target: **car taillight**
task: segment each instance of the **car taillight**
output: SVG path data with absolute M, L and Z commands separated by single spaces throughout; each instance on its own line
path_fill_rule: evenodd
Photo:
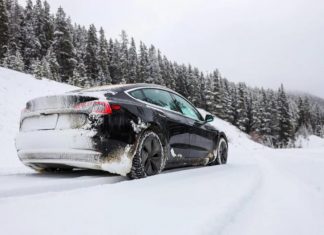
M 89 113 L 102 114 L 108 114 L 106 115 L 112 114 L 112 111 L 115 110 L 120 110 L 120 105 L 116 105 L 116 104 L 111 105 L 106 101 L 88 101 L 90 102 L 86 102 L 78 104 L 75 107 L 76 110 L 84 111 Z

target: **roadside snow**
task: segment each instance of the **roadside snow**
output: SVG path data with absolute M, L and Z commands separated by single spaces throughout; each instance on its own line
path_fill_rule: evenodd
M 251 150 L 252 149 L 256 150 L 257 149 L 264 149 L 268 148 L 264 146 L 251 140 L 250 136 L 246 134 L 241 131 L 236 127 L 225 121 L 216 117 L 214 117 L 214 121 L 210 123 L 215 126 L 218 130 L 223 131 L 226 135 L 228 139 L 229 145 L 230 143 L 230 148 L 235 148 Z M 208 112 L 202 109 L 199 109 L 199 111 L 202 115 L 204 118 Z
M 324 139 L 314 135 L 311 135 L 307 137 L 301 136 L 299 136 L 296 141 L 296 147 L 301 148 L 313 148 L 324 147 Z
M 33 76 L 7 69 L 0 67 L 0 108 L 1 112 L 0 119 L 0 146 L 1 150 L 0 161 L 0 172 L 5 169 L 14 168 L 19 167 L 27 169 L 18 160 L 14 144 L 14 138 L 19 130 L 19 125 L 20 111 L 24 108 L 27 101 L 36 97 L 56 94 L 75 89 L 75 87 L 60 83 L 45 79 L 41 80 L 37 80 Z

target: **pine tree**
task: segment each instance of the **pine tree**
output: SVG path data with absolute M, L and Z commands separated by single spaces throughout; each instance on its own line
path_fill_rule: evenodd
M 8 45 L 9 35 L 8 15 L 8 14 L 4 0 L 0 0 L 0 64 L 6 53 Z
M 104 30 L 101 27 L 99 33 L 100 33 L 98 50 L 98 54 L 99 70 L 99 79 L 101 82 L 101 84 L 111 84 L 111 79 L 108 66 L 108 43 L 106 39 Z
M 3 60 L 3 66 L 7 68 L 12 69 L 19 71 L 23 71 L 24 69 L 24 63 L 21 55 L 19 51 L 20 50 L 16 50 L 15 54 L 14 52 L 10 47 L 7 51 Z
M 138 79 L 137 70 L 138 72 L 138 60 L 136 47 L 134 38 L 131 38 L 131 43 L 128 54 L 129 58 L 129 73 L 128 82 L 131 83 L 136 83 Z
M 11 54 L 15 54 L 20 50 L 22 37 L 21 34 L 21 25 L 24 18 L 23 13 L 23 9 L 17 2 L 17 0 L 7 0 L 7 5 L 9 24 L 9 38 L 8 47 L 10 51 L 11 49 Z M 20 55 L 22 54 L 19 51 Z
M 99 71 L 98 62 L 98 54 L 97 56 L 98 48 L 98 43 L 97 32 L 95 26 L 92 24 L 89 29 L 88 34 L 86 50 L 85 60 L 84 62 L 86 67 L 87 75 L 87 77 L 91 80 L 89 81 L 91 85 L 99 85 L 98 80 Z
M 165 62 L 168 66 L 169 70 L 168 70 L 170 74 L 170 80 L 168 82 L 168 87 L 175 90 L 176 88 L 176 82 L 177 72 L 172 63 L 172 62 L 169 61 L 166 63 L 167 59 L 165 56 L 163 60 L 165 61 Z
M 314 119 L 314 134 L 320 137 L 322 137 L 322 128 L 323 128 L 321 120 L 321 115 L 322 117 L 320 109 L 318 105 L 317 104 L 315 108 Z
M 255 134 L 259 132 L 260 125 L 260 121 L 257 114 L 257 108 L 256 97 L 253 96 L 252 92 L 251 92 L 249 93 L 248 93 L 246 101 L 246 112 L 247 116 L 246 129 L 246 133 L 251 134 Z
M 199 95 L 198 99 L 198 103 L 197 105 L 199 108 L 206 109 L 206 105 L 207 101 L 205 94 L 206 90 L 206 81 L 203 75 L 204 74 L 200 74 L 199 79 L 198 77 L 199 81 L 198 86 L 199 86 L 198 88 L 199 90 L 198 95 Z
M 42 46 L 41 51 L 41 55 L 44 56 L 46 55 L 48 50 L 52 44 L 53 43 L 54 35 L 54 23 L 51 16 L 50 9 L 50 5 L 46 2 L 48 1 L 44 1 L 43 6 L 44 4 L 44 8 L 42 12 L 42 35 L 41 40 L 40 42 Z
M 267 95 L 265 91 L 262 88 L 261 92 L 261 96 L 262 96 L 260 104 L 259 116 L 260 122 L 260 134 L 266 137 L 270 135 L 271 135 L 271 122 L 270 124 L 271 118 L 271 110 L 269 105 L 270 103 Z
M 214 104 L 213 106 L 214 102 L 214 97 L 212 89 L 212 84 L 210 76 L 208 76 L 207 75 L 205 88 L 204 95 L 206 99 L 206 106 L 204 108 L 209 112 L 213 112 Z
M 192 74 L 191 72 L 190 87 L 191 87 L 190 92 L 192 92 L 191 97 L 192 97 L 190 101 L 196 106 L 198 106 L 200 102 L 200 90 L 199 85 L 200 77 L 200 73 L 198 69 L 198 68 L 195 67 L 193 70 Z
M 60 71 L 60 66 L 57 61 L 56 56 L 53 50 L 53 47 L 50 47 L 45 57 L 45 60 L 48 62 L 50 71 L 49 76 L 48 78 L 52 80 L 61 82 L 61 78 L 59 73 Z
M 279 121 L 279 147 L 287 147 L 290 141 L 292 140 L 293 136 L 293 129 L 291 121 L 290 111 L 288 101 L 283 85 L 280 86 L 278 93 L 278 101 Z
M 227 79 L 224 79 L 223 83 L 224 95 L 223 100 L 224 116 L 225 114 L 224 119 L 227 121 L 233 123 L 233 118 L 234 120 L 233 114 L 234 116 L 234 111 L 232 108 L 232 97 L 229 83 Z
M 278 96 L 274 91 L 270 90 L 268 95 L 268 99 L 270 103 L 269 106 L 269 113 L 271 113 L 271 117 L 269 126 L 271 127 L 270 135 L 268 139 L 268 145 L 272 147 L 278 147 L 279 145 L 279 130 L 280 132 L 279 121 L 280 117 L 278 103 Z
M 162 54 L 161 54 L 160 50 L 157 50 L 157 57 L 159 69 L 158 84 L 162 85 L 166 85 L 166 79 L 169 79 L 168 74 L 167 77 L 164 77 L 166 68 L 164 68 L 164 62 L 162 58 Z
M 241 129 L 242 131 L 246 131 L 246 126 L 248 121 L 247 114 L 247 107 L 246 102 L 247 98 L 246 91 L 246 85 L 243 83 L 239 83 L 238 90 L 237 105 L 236 103 L 237 119 L 236 124 L 240 130 Z
M 32 72 L 36 79 L 42 79 L 43 75 L 42 66 L 41 62 L 37 59 L 38 60 L 35 60 L 31 62 L 31 66 Z
M 39 60 L 40 58 L 40 53 L 41 45 L 35 31 L 36 26 L 35 25 L 35 17 L 34 8 L 33 4 L 31 0 L 27 0 L 27 5 L 24 11 L 24 18 L 22 22 L 21 29 L 21 48 L 24 61 L 26 68 L 27 71 L 33 71 L 32 64 L 35 60 Z
M 138 78 L 139 76 L 138 82 L 144 82 L 151 83 L 153 82 L 150 77 L 149 63 L 148 60 L 148 53 L 147 48 L 144 43 L 140 42 L 139 60 L 138 69 Z
M 215 70 L 212 75 L 213 82 L 212 80 L 213 86 L 213 113 L 217 116 L 221 118 L 224 118 L 224 113 L 222 97 L 222 93 L 221 89 L 222 89 L 220 80 L 221 78 L 221 76 L 218 70 Z
M 79 87 L 86 87 L 87 81 L 89 81 L 86 76 L 86 69 L 84 64 L 83 63 L 79 63 L 75 70 L 74 69 L 73 78 L 74 84 Z
M 120 55 L 120 44 L 116 39 L 114 42 L 111 40 L 109 40 L 109 51 L 108 55 L 109 61 L 109 71 L 111 76 L 112 82 L 112 84 L 117 84 L 121 83 L 123 77 L 122 76 L 121 66 Z
M 152 45 L 151 45 L 148 52 L 148 58 L 149 76 L 146 82 L 150 83 L 161 84 L 162 82 L 162 76 L 161 76 L 159 64 L 156 50 L 154 46 Z
M 125 31 L 123 29 L 120 36 L 121 38 L 120 49 L 119 53 L 120 59 L 120 65 L 121 79 L 122 83 L 127 83 L 129 79 L 129 73 L 128 48 L 129 40 L 128 42 L 128 37 Z
M 54 40 L 53 45 L 53 52 L 55 53 L 57 62 L 59 66 L 59 74 L 61 82 L 67 82 L 73 75 L 74 68 L 77 62 L 74 58 L 74 51 L 71 34 L 68 25 L 65 12 L 61 6 L 56 13 L 55 24 Z
M 48 61 L 47 62 L 46 57 L 43 57 L 43 58 L 40 63 L 42 73 L 42 77 L 49 78 L 51 78 L 52 77 L 50 65 Z

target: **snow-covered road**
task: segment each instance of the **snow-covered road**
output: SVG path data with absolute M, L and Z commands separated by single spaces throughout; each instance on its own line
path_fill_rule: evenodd
M 45 231 L 49 234 L 153 234 L 319 234 L 324 234 L 324 148 L 312 149 L 282 150 L 260 149 L 248 151 L 232 147 L 230 164 L 222 166 L 191 168 L 167 171 L 160 175 L 140 180 L 130 181 L 121 177 L 87 171 L 65 174 L 36 174 L 32 173 L 3 175 L 0 176 L 1 189 L 0 194 L 0 218 L 2 231 L 7 231 L 11 234 L 40 234 Z
M 229 161 L 227 165 L 218 166 L 177 169 L 166 171 L 159 175 L 139 180 L 129 180 L 125 177 L 115 176 L 107 173 L 90 171 L 80 171 L 58 174 L 38 174 L 24 167 L 18 160 L 14 146 L 14 137 L 18 129 L 19 113 L 27 100 L 36 96 L 51 94 L 74 89 L 73 87 L 46 80 L 36 80 L 28 75 L 0 68 L 0 113 L 0 234 L 110 234 L 189 234 L 269 234 L 280 235 L 295 234 L 320 235 L 324 234 L 324 140 L 314 136 L 306 143 L 309 148 L 301 149 L 273 150 L 262 146 L 250 140 L 249 137 L 228 123 L 215 118 L 214 125 L 226 133 L 230 143 Z

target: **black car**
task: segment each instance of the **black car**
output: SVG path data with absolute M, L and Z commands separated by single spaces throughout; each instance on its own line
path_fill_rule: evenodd
M 81 89 L 55 96 L 40 97 L 27 102 L 26 107 L 22 112 L 20 124 L 20 131 L 16 139 L 16 146 L 19 158 L 26 165 L 36 170 L 47 171 L 69 170 L 75 168 L 102 170 L 135 178 L 140 178 L 157 174 L 167 168 L 186 166 L 225 164 L 227 160 L 228 146 L 227 139 L 224 133 L 219 131 L 208 122 L 214 121 L 212 115 L 202 116 L 198 110 L 186 99 L 174 91 L 162 86 L 150 84 L 124 84 L 104 86 L 86 89 Z

